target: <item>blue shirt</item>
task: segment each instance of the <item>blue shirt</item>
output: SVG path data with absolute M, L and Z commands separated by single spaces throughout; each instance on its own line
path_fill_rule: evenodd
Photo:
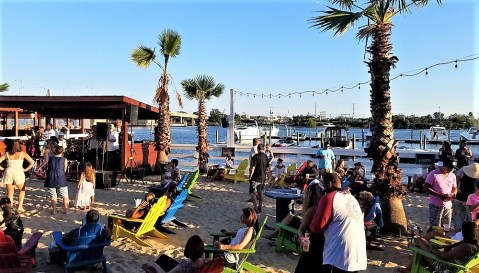
M 319 159 L 318 165 L 318 169 L 332 169 L 333 167 L 332 163 L 335 158 L 335 156 L 333 151 L 329 149 L 325 149 L 321 148 L 322 149 L 319 149 L 316 155 Z

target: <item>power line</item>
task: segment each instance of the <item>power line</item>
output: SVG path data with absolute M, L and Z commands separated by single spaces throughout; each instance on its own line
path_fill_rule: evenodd
M 300 98 L 303 95 L 312 94 L 312 96 L 325 94 L 328 95 L 328 93 L 335 93 L 339 91 L 349 90 L 357 88 L 361 90 L 361 85 L 363 85 L 371 83 L 371 80 L 367 80 L 369 81 L 359 82 L 355 84 L 350 84 L 319 90 L 313 90 L 297 91 L 286 93 L 270 93 L 266 92 L 262 93 L 250 92 L 235 91 L 235 95 L 244 96 L 251 96 L 261 98 L 282 98 L 280 97 L 290 98 L 295 95 L 299 95 Z M 441 62 L 436 63 L 423 68 L 413 70 L 398 74 L 390 78 L 390 82 L 394 80 L 401 77 L 411 77 L 416 76 L 425 72 L 426 77 L 430 70 L 436 67 L 445 65 L 454 64 L 456 69 L 458 68 L 458 63 L 464 62 L 468 62 L 473 61 L 479 59 L 479 53 L 478 53 L 449 61 Z

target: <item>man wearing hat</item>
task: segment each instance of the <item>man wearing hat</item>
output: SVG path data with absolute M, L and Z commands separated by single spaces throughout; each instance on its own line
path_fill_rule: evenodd
M 454 166 L 452 160 L 448 159 L 444 159 L 442 166 L 429 173 L 426 179 L 425 184 L 426 192 L 429 192 L 429 222 L 430 226 L 429 230 L 432 230 L 433 225 L 441 227 L 445 225 L 451 225 L 452 209 L 452 201 L 457 192 L 456 176 L 453 172 Z
M 475 187 L 479 181 L 479 163 L 474 163 L 467 166 L 463 167 L 458 171 L 456 175 L 458 180 L 457 184 L 458 186 L 458 192 L 453 202 L 453 223 L 455 229 L 461 229 L 463 221 L 470 221 L 476 219 L 471 219 L 471 213 L 467 204 L 466 203 L 469 195 L 475 193 Z

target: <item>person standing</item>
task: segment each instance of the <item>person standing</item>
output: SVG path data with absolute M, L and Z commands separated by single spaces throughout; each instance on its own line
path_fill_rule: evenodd
M 5 170 L 3 177 L 3 183 L 5 184 L 7 192 L 7 196 L 9 200 L 13 202 L 14 186 L 16 186 L 19 192 L 18 201 L 18 207 L 17 211 L 21 213 L 25 211 L 23 205 L 25 194 L 26 189 L 25 184 L 26 179 L 25 172 L 29 171 L 33 167 L 34 163 L 33 159 L 26 153 L 22 151 L 18 140 L 14 140 L 13 142 L 9 143 L 6 148 L 6 153 L 0 157 L 0 163 L 7 159 L 7 166 L 5 169 L 0 166 L 0 170 Z M 30 164 L 25 168 L 23 168 L 23 163 L 25 159 Z
M 425 183 L 426 192 L 429 192 L 429 222 L 430 226 L 429 230 L 432 230 L 433 225 L 441 227 L 445 225 L 451 225 L 452 207 L 452 201 L 457 192 L 456 175 L 452 172 L 454 168 L 452 160 L 446 159 L 442 162 L 442 166 L 428 174 Z
M 467 148 L 467 144 L 466 140 L 462 140 L 461 139 L 459 148 L 456 151 L 455 155 L 457 162 L 457 168 L 459 169 L 465 166 L 469 165 L 469 160 L 472 156 L 473 155 L 472 152 L 468 146 Z
M 250 164 L 251 163 L 252 157 L 258 153 L 258 144 L 260 143 L 260 139 L 258 138 L 254 138 L 253 141 L 253 146 L 250 151 L 249 160 Z
M 49 158 L 44 186 L 48 188 L 49 195 L 51 203 L 51 214 L 56 214 L 57 193 L 63 200 L 64 210 L 65 215 L 69 213 L 69 202 L 67 182 L 66 177 L 67 163 L 67 159 L 63 157 L 64 148 L 60 146 L 57 146 L 54 155 Z
M 110 125 L 110 130 L 107 141 L 108 160 L 107 167 L 108 170 L 118 170 L 119 166 L 119 134 L 117 130 L 116 129 L 115 125 L 111 124 Z
M 353 272 L 366 269 L 367 265 L 366 242 L 363 215 L 359 204 L 355 197 L 350 194 L 341 193 L 341 181 L 338 175 L 334 173 L 326 173 L 324 176 L 324 184 L 327 194 L 321 198 L 317 210 L 309 227 L 312 234 L 324 233 L 323 266 L 323 270 L 317 272 Z
M 75 206 L 80 207 L 82 210 L 89 209 L 94 200 L 95 180 L 96 182 L 95 170 L 91 164 L 88 161 L 85 165 L 85 170 L 81 174 L 77 188 L 78 189 Z
M 264 187 L 266 179 L 266 173 L 268 166 L 268 158 L 264 152 L 265 148 L 263 144 L 259 143 L 257 147 L 258 149 L 258 153 L 252 157 L 250 164 L 249 173 L 249 193 L 256 213 L 261 213 Z
M 57 137 L 57 132 L 52 128 L 52 124 L 48 123 L 46 126 L 46 128 L 44 132 L 44 138 L 48 140 L 52 137 L 52 136 Z
M 476 186 L 479 182 L 479 163 L 474 163 L 464 167 L 458 171 L 459 175 L 456 174 L 457 183 L 458 191 L 456 197 L 453 201 L 453 219 L 454 229 L 459 230 L 462 226 L 463 221 L 472 221 L 477 219 L 471 219 L 471 212 L 467 203 L 468 197 L 476 192 Z
M 325 142 L 323 146 L 323 148 L 319 149 L 316 155 L 319 159 L 318 167 L 319 173 L 322 177 L 325 173 L 333 173 L 333 171 L 335 167 L 335 157 L 334 152 L 330 149 L 330 145 L 329 142 Z

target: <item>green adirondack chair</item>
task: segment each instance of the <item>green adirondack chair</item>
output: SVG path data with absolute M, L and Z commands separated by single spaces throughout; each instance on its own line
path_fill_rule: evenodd
M 239 273 L 244 271 L 242 270 L 248 270 L 246 271 L 251 272 L 266 273 L 267 271 L 252 264 L 247 261 L 248 257 L 252 254 L 256 252 L 255 247 L 256 243 L 261 236 L 262 231 L 267 221 L 268 216 L 266 216 L 260 226 L 259 230 L 254 238 L 244 249 L 240 250 L 229 250 L 226 252 L 238 254 L 240 255 L 240 259 L 238 263 L 237 269 L 225 267 L 222 273 Z M 205 253 L 208 253 L 210 259 L 213 259 L 214 254 L 222 253 L 227 251 L 217 249 L 211 246 L 207 246 L 205 249 Z
M 189 176 L 188 180 L 184 186 L 184 188 L 183 189 L 188 191 L 188 195 L 192 197 L 201 199 L 201 197 L 196 195 L 192 193 L 192 189 L 195 184 L 196 184 L 199 177 L 199 170 L 196 170 L 194 173 Z M 181 192 L 181 189 L 180 190 Z
M 479 272 L 479 252 L 477 253 L 469 260 L 464 264 L 458 264 L 449 262 L 440 258 L 429 252 L 414 246 L 409 247 L 413 252 L 413 257 L 412 264 L 411 273 L 433 273 L 433 270 L 428 266 L 426 266 L 426 262 L 423 259 L 423 257 L 429 258 L 446 264 L 454 267 L 457 269 L 454 273 L 467 273 L 472 272 L 476 273 Z
M 294 235 L 297 234 L 298 230 L 292 227 L 285 225 L 281 223 L 276 223 L 276 224 L 279 229 L 279 233 L 277 238 L 275 242 L 275 251 L 278 253 L 282 252 L 283 249 L 287 249 L 299 254 L 303 253 L 302 252 L 302 247 L 296 243 L 293 239 Z
M 231 169 L 228 173 L 224 175 L 224 179 L 232 180 L 235 183 L 239 181 L 242 182 L 248 182 L 248 179 L 245 178 L 245 174 L 248 167 L 248 161 L 249 160 L 245 159 L 238 165 L 237 169 Z

